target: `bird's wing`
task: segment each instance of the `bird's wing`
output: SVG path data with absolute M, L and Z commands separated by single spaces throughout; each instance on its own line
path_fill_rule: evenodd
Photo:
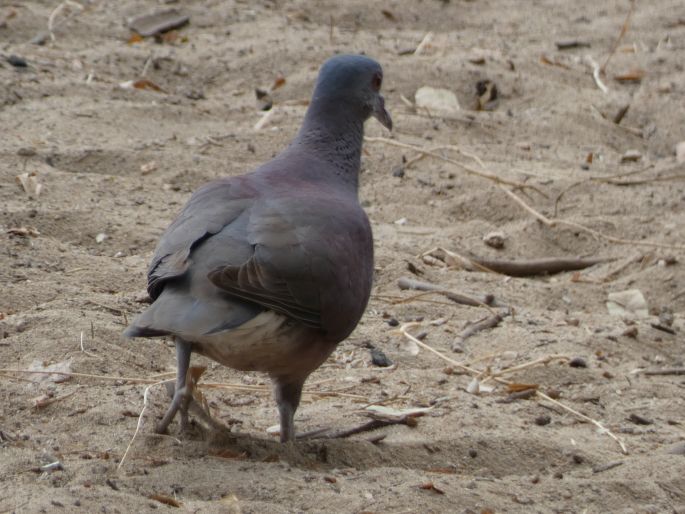
M 219 267 L 209 273 L 210 280 L 220 288 L 232 294 L 286 315 L 308 326 L 337 332 L 336 319 L 346 323 L 344 312 L 331 323 L 332 297 L 356 294 L 349 287 L 349 282 L 359 270 L 355 270 L 355 258 L 350 259 L 348 253 L 357 246 L 355 239 L 363 238 L 368 232 L 368 241 L 363 241 L 366 248 L 372 246 L 364 212 L 334 195 L 325 195 L 319 191 L 317 196 L 307 195 L 291 195 L 260 204 L 252 209 L 247 224 L 247 238 L 253 249 L 252 255 L 242 265 L 230 264 Z
M 256 194 L 245 181 L 233 179 L 216 181 L 205 185 L 194 193 L 183 209 L 161 237 L 148 270 L 148 292 L 153 299 L 157 298 L 163 289 L 166 282 L 184 275 L 192 263 L 191 252 L 206 239 L 218 233 L 241 217 L 250 206 Z

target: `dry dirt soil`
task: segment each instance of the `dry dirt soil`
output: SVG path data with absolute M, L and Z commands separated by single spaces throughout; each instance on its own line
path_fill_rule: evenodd
M 685 6 L 680 0 L 638 1 L 627 30 L 601 77 L 606 93 L 594 82 L 588 56 L 601 66 L 609 56 L 629 11 L 629 1 L 499 0 L 271 1 L 192 0 L 170 4 L 192 17 L 175 35 L 129 43 L 128 17 L 171 6 L 150 0 L 70 4 L 54 14 L 54 37 L 37 46 L 29 41 L 46 30 L 58 0 L 1 1 L 0 11 L 0 512 L 404 512 L 588 512 L 685 512 L 685 377 L 681 374 L 648 375 L 641 371 L 683 367 L 685 322 L 685 167 L 676 160 L 675 146 L 685 139 Z M 385 97 L 397 128 L 391 137 L 374 119 L 367 123 L 367 135 L 436 149 L 439 155 L 534 189 L 505 186 L 541 214 L 588 227 L 616 239 L 611 240 L 573 225 L 546 226 L 493 182 L 432 156 L 402 166 L 419 154 L 378 140 L 366 141 L 360 195 L 374 227 L 377 272 L 372 300 L 358 329 L 311 378 L 295 422 L 301 431 L 349 428 L 366 422 L 364 406 L 375 401 L 397 409 L 433 406 L 414 426 L 396 425 L 342 439 L 302 441 L 283 447 L 265 430 L 277 421 L 266 377 L 240 373 L 209 363 L 201 382 L 231 384 L 235 387 L 201 389 L 213 416 L 228 428 L 212 432 L 198 423 L 188 435 L 155 436 L 152 428 L 168 402 L 164 386 L 150 386 L 143 422 L 122 466 L 118 466 L 136 429 L 148 384 L 173 376 L 175 357 L 170 341 L 121 339 L 126 322 L 144 308 L 145 270 L 157 239 L 194 188 L 212 178 L 243 173 L 273 156 L 297 131 L 319 65 L 335 52 L 366 52 L 385 66 Z M 508 402 L 505 385 L 475 395 L 466 390 L 473 377 L 424 349 L 414 356 L 395 324 L 418 320 L 425 344 L 474 369 L 495 372 L 548 356 L 576 357 L 577 368 L 562 358 L 503 376 L 510 381 L 537 385 L 567 406 L 599 422 L 625 444 L 626 455 L 606 431 L 539 397 Z M 578 272 L 523 278 L 463 269 L 419 256 L 435 247 L 492 258 L 595 257 L 616 259 Z M 454 304 L 444 297 L 400 290 L 396 282 L 404 275 L 471 295 L 491 294 L 514 311 L 500 325 L 466 339 L 459 354 L 450 347 L 466 324 L 490 316 L 488 309 Z M 425 85 L 453 90 L 462 106 L 457 114 L 441 115 L 412 108 L 416 89 Z M 632 289 L 642 291 L 650 312 L 635 322 L 608 314 L 607 294 Z M 273 92 L 275 111 L 260 131 L 254 88 L 269 88 L 281 74 L 286 83 Z M 497 104 L 477 111 L 476 84 L 485 79 L 498 86 Z M 38 369 L 56 364 L 82 375 L 56 383 L 51 376 L 8 371 Z M 14 177 L 27 172 L 43 186 L 39 196 L 28 197 Z M 369 343 L 384 352 L 395 364 L 385 369 L 371 363 Z M 485 245 L 482 237 L 495 230 L 507 236 L 502 250 Z M 121 87 L 144 77 L 162 90 Z M 418 54 L 411 53 L 430 31 L 434 35 Z M 555 43 L 576 40 L 581 46 L 562 50 Z M 619 125 L 612 120 L 627 104 L 629 108 Z M 637 160 L 621 161 L 630 150 Z

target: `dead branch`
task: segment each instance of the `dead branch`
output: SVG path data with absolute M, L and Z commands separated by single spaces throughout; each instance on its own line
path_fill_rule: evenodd
M 615 261 L 615 258 L 547 258 L 527 260 L 501 260 L 461 255 L 443 248 L 437 248 L 428 251 L 424 255 L 428 254 L 441 259 L 441 255 L 434 255 L 438 252 L 443 253 L 442 259 L 449 265 L 457 265 L 468 271 L 482 271 L 502 274 L 517 277 L 523 277 L 559 273 L 559 272 L 580 270 L 597 264 Z
M 549 228 L 555 228 L 558 226 L 565 226 L 580 231 L 588 233 L 598 239 L 602 239 L 611 243 L 623 245 L 630 245 L 669 249 L 674 250 L 685 250 L 685 245 L 680 245 L 666 244 L 647 241 L 631 240 L 610 236 L 580 224 L 562 219 L 555 218 L 551 219 L 545 216 L 527 204 L 524 200 L 514 193 L 500 185 L 500 189 L 502 190 L 525 210 Z
M 614 461 L 616 462 L 612 462 L 600 465 L 594 466 L 591 471 L 595 474 L 610 470 L 623 464 L 625 463 L 622 461 Z
M 561 408 L 570 413 L 583 420 L 591 423 L 598 427 L 601 433 L 603 433 L 615 440 L 619 445 L 624 454 L 628 454 L 627 448 L 621 439 L 604 426 L 602 423 L 587 416 L 537 390 L 536 395 L 540 398 L 549 402 L 556 406 Z
M 601 433 L 605 434 L 610 437 L 618 443 L 623 453 L 628 454 L 627 448 L 621 439 L 604 426 L 602 423 L 583 414 L 537 390 L 536 397 L 545 400 L 585 421 L 592 423 L 600 429 Z M 484 372 L 472 368 L 454 360 L 438 351 L 416 338 L 408 332 L 408 328 L 420 325 L 417 323 L 408 323 L 401 326 L 399 330 L 403 335 L 411 340 L 419 346 L 429 351 L 448 363 L 477 377 L 483 376 Z M 532 362 L 523 364 L 514 368 L 509 368 L 509 372 L 522 369 L 543 362 L 548 362 L 548 358 L 546 357 Z M 510 382 L 498 376 L 495 376 L 491 378 L 497 382 L 503 384 L 510 384 Z M 556 358 L 561 356 L 549 356 L 549 358 Z
M 370 142 L 378 142 L 414 151 L 452 164 L 464 170 L 467 174 L 481 177 L 491 181 L 497 184 L 505 184 L 513 187 L 517 189 L 530 189 L 535 191 L 544 197 L 548 197 L 544 192 L 535 186 L 530 185 L 520 182 L 504 179 L 486 170 L 481 171 L 453 159 L 448 158 L 441 155 L 414 145 L 409 144 L 382 137 L 364 137 L 365 141 Z
M 609 53 L 600 69 L 601 73 L 605 73 L 608 64 L 611 59 L 617 50 L 620 43 L 623 38 L 627 32 L 630 25 L 630 21 L 634 11 L 635 7 L 635 0 L 630 0 L 630 7 L 623 24 L 620 32 L 614 43 L 611 48 Z
M 330 429 L 320 429 L 295 435 L 297 439 L 329 439 L 346 438 L 356 434 L 375 430 L 382 427 L 392 425 L 403 424 L 414 427 L 416 422 L 414 416 L 405 416 L 400 419 L 373 419 L 367 422 L 357 426 L 330 433 L 327 431 Z
M 451 346 L 453 351 L 463 351 L 462 346 L 466 339 L 482 331 L 496 327 L 508 313 L 503 314 L 497 313 L 493 315 L 476 322 L 469 325 L 456 337 Z
M 645 370 L 640 373 L 649 376 L 677 375 L 685 375 L 685 367 L 678 367 L 674 368 L 667 368 L 651 370 Z
M 456 303 L 471 306 L 491 306 L 495 304 L 495 299 L 493 295 L 487 294 L 481 298 L 473 297 L 460 293 L 454 292 L 437 285 L 426 282 L 420 281 L 405 277 L 398 279 L 398 285 L 400 289 L 405 290 L 409 289 L 414 290 L 434 292 L 441 294 Z

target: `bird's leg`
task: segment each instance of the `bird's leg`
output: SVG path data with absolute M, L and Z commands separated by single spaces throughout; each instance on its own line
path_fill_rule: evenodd
M 188 424 L 188 407 L 192 397 L 189 389 L 186 384 L 192 349 L 191 344 L 177 337 L 175 340 L 177 359 L 177 372 L 175 392 L 172 400 L 162 420 L 156 425 L 156 433 L 166 433 L 169 425 L 179 410 L 181 417 L 181 429 L 184 430 Z
M 274 378 L 274 394 L 278 407 L 280 419 L 280 438 L 281 442 L 287 442 L 295 439 L 294 415 L 299 404 L 305 379 L 290 379 L 286 380 L 279 378 Z

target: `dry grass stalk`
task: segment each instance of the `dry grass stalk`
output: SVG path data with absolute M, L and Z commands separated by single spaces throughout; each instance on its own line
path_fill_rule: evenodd
M 535 186 L 516 181 L 504 179 L 491 172 L 485 171 L 481 171 L 453 159 L 448 158 L 429 150 L 425 150 L 420 147 L 382 137 L 364 137 L 365 141 L 370 142 L 378 142 L 414 151 L 452 164 L 464 170 L 467 174 L 481 177 L 491 181 L 497 184 L 503 184 L 511 186 L 518 189 L 529 189 L 537 192 L 543 196 L 548 197 L 545 193 Z
M 591 423 L 598 427 L 602 433 L 607 435 L 618 443 L 623 453 L 628 454 L 627 448 L 622 440 L 614 434 L 600 422 L 583 414 L 560 402 L 537 390 L 536 396 L 551 403 L 556 406 L 574 415 L 579 418 Z
M 419 346 L 438 356 L 438 357 L 454 366 L 467 372 L 477 377 L 483 377 L 487 371 L 482 371 L 472 368 L 454 360 L 429 346 L 413 336 L 407 330 L 421 324 L 413 322 L 402 325 L 399 330 L 403 335 Z M 618 443 L 624 455 L 628 453 L 627 449 L 623 441 L 613 433 L 600 422 L 589 417 L 537 390 L 536 395 L 537 397 L 547 401 L 585 421 L 592 423 L 600 429 L 602 433 L 607 435 Z M 568 359 L 567 357 L 559 355 L 550 355 L 502 371 L 485 377 L 483 381 L 490 379 L 503 384 L 510 384 L 510 382 L 500 377 L 503 374 L 518 371 L 534 366 L 547 363 L 558 359 Z
M 605 73 L 608 65 L 611 59 L 617 50 L 623 38 L 627 32 L 630 25 L 630 21 L 635 9 L 635 0 L 630 0 L 630 7 L 623 24 L 620 32 L 614 43 L 611 48 L 610 51 L 600 69 L 601 73 Z
M 143 416 L 148 405 L 148 397 L 150 389 L 154 386 L 163 384 L 174 381 L 174 378 L 156 382 L 147 386 L 144 391 L 143 400 L 143 406 L 139 415 L 137 423 L 136 428 L 132 437 L 128 444 L 126 449 L 117 467 L 117 471 L 122 467 L 134 441 L 141 428 L 143 424 Z
M 555 228 L 560 225 L 588 233 L 598 239 L 602 239 L 611 243 L 623 245 L 632 245 L 677 250 L 685 250 L 685 245 L 676 245 L 659 243 L 646 241 L 630 240 L 610 236 L 580 224 L 562 219 L 555 218 L 551 219 L 545 216 L 530 206 L 516 194 L 500 185 L 500 189 L 504 192 L 524 209 L 546 226 L 550 228 Z

